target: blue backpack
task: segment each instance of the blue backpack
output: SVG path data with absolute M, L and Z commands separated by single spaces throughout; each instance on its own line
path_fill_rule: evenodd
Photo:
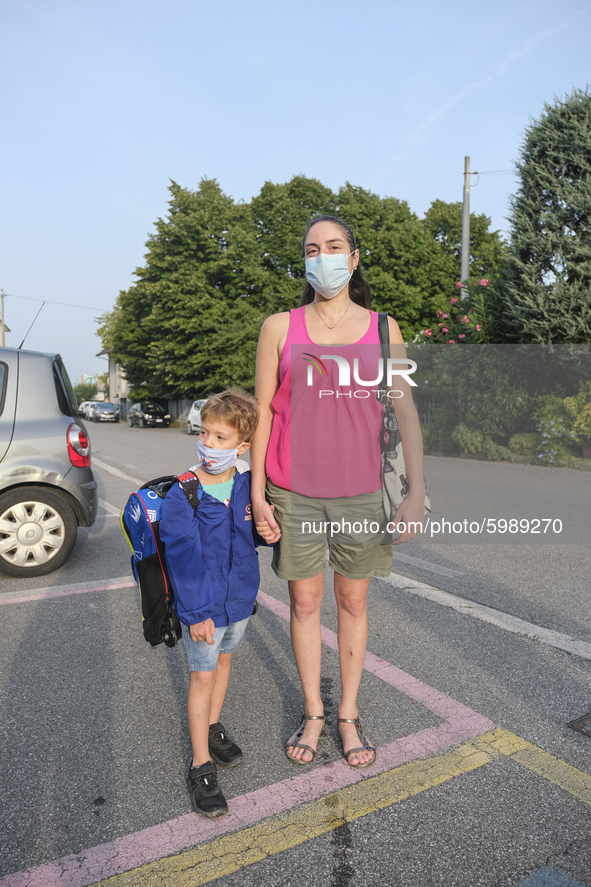
M 159 526 L 164 498 L 175 483 L 179 482 L 194 510 L 198 507 L 198 478 L 191 470 L 179 476 L 164 476 L 148 482 L 130 496 L 120 516 L 121 530 L 132 552 L 131 561 L 132 571 L 140 593 L 144 637 L 153 647 L 163 642 L 167 647 L 174 647 L 182 635 L 181 624 L 173 608 L 174 595 L 166 565 L 164 544 L 160 538 Z

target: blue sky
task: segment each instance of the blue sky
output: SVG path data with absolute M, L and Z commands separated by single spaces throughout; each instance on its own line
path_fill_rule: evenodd
M 11 295 L 110 309 L 119 290 L 129 288 L 156 218 L 166 215 L 169 179 L 195 189 L 203 176 L 214 177 L 234 199 L 250 200 L 266 180 L 282 183 L 300 172 L 336 189 L 346 181 L 405 201 L 421 216 L 433 199 L 461 200 L 464 156 L 470 154 L 473 170 L 508 170 L 517 157 L 525 126 L 542 111 L 543 103 L 590 82 L 591 3 L 580 0 L 499 0 L 494 4 L 430 0 L 300 3 L 226 0 L 222 3 L 182 0 L 0 0 L 2 43 L 1 287 Z M 73 380 L 104 369 L 94 319 L 98 311 L 46 304 L 25 345 L 32 349 L 61 352 Z M 484 175 L 472 181 L 472 211 L 491 215 L 494 228 L 505 230 L 508 198 L 517 185 L 513 175 Z M 40 302 L 6 298 L 7 345 L 19 345 Z

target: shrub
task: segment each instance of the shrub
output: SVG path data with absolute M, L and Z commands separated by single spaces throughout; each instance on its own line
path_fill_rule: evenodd
M 539 433 L 526 433 L 514 434 L 509 440 L 509 450 L 518 455 L 530 456 L 535 454 L 539 451 L 540 437 Z
M 482 451 L 485 438 L 481 432 L 471 429 L 464 424 L 460 423 L 454 430 L 451 436 L 453 441 L 457 443 L 462 451 L 471 454 L 478 453 Z
M 546 395 L 538 398 L 538 405 L 534 413 L 540 435 L 540 451 L 537 458 L 544 464 L 558 464 L 563 460 L 574 455 L 574 433 L 572 429 L 572 422 L 567 412 L 563 399 L 556 395 Z
M 495 443 L 490 440 L 486 440 L 483 447 L 482 451 L 486 458 L 492 461 L 500 461 L 507 460 L 511 454 L 511 452 L 508 448 Z
M 581 385 L 579 393 L 573 397 L 564 398 L 564 405 L 569 416 L 573 423 L 573 435 L 577 443 L 584 447 L 591 447 L 591 383 Z

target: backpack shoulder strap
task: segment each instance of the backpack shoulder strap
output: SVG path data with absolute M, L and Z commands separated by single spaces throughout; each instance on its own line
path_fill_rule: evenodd
M 189 502 L 195 513 L 199 503 L 198 487 L 199 489 L 199 480 L 197 476 L 193 471 L 189 470 L 181 475 L 177 478 Z

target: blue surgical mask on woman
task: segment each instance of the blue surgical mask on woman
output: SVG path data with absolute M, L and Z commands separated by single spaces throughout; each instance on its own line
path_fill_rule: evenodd
M 305 260 L 306 277 L 313 289 L 325 298 L 332 299 L 347 285 L 352 275 L 348 268 L 347 255 L 343 254 L 333 254 L 319 253 L 319 255 Z
M 199 439 L 198 446 L 199 466 L 210 474 L 219 474 L 236 465 L 237 455 L 238 448 L 226 449 L 221 449 L 209 447 L 205 445 Z

